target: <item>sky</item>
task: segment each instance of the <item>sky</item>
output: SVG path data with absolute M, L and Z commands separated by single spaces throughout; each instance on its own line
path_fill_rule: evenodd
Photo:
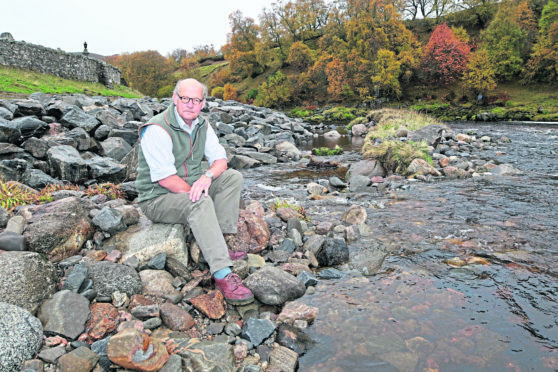
M 116 54 L 131 53 L 139 51 L 156 50 L 165 57 L 175 49 L 184 49 L 192 52 L 195 47 L 212 44 L 217 50 L 227 42 L 227 34 L 231 31 L 228 15 L 239 9 L 244 16 L 252 18 L 257 24 L 260 15 L 264 8 L 269 9 L 275 0 L 144 0 L 84 0 L 17 0 L 2 2 L 1 9 L 0 33 L 10 32 L 16 41 L 23 41 L 69 52 L 82 52 L 86 41 L 89 52 L 106 56 Z

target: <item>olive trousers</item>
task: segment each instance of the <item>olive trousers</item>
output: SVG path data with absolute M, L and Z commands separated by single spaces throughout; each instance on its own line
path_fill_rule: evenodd
M 236 233 L 238 223 L 240 198 L 243 182 L 243 177 L 241 173 L 232 169 L 228 169 L 218 177 L 213 180 L 209 190 L 209 196 L 202 195 L 201 199 L 196 202 L 190 201 L 188 193 L 169 193 L 156 198 L 144 201 L 139 204 L 142 211 L 150 220 L 156 223 L 177 223 L 189 226 L 200 248 L 202 253 L 210 268 L 212 274 L 223 268 L 233 266 L 223 234 Z

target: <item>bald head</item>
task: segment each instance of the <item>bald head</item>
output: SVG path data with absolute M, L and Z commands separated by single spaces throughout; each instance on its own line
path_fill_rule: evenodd
M 174 89 L 173 93 L 180 95 L 181 90 L 189 90 L 200 89 L 203 95 L 199 98 L 205 98 L 207 95 L 207 87 L 203 84 L 197 80 L 192 78 L 186 78 L 188 79 L 183 79 L 178 81 Z

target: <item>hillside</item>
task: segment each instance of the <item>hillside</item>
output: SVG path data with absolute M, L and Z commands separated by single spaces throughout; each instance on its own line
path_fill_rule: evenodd
M 130 88 L 120 85 L 116 85 L 114 89 L 110 89 L 103 85 L 98 83 L 91 83 L 80 81 L 64 79 L 53 75 L 44 74 L 32 71 L 6 67 L 0 65 L 0 98 L 10 99 L 19 98 L 23 98 L 32 93 L 37 92 L 42 92 L 48 94 L 70 94 L 77 93 L 92 96 L 98 95 L 105 96 L 114 96 L 132 98 L 139 98 L 144 96 L 143 94 Z

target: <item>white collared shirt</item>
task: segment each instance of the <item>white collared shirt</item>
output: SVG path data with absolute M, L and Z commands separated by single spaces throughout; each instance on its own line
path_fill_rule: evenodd
M 143 132 L 141 140 L 141 145 L 143 153 L 150 170 L 151 181 L 155 182 L 178 173 L 174 165 L 175 159 L 172 152 L 172 140 L 166 131 L 158 125 L 149 125 Z M 218 138 L 213 129 L 208 122 L 204 154 L 210 166 L 215 160 L 227 158 L 226 151 L 219 142 Z M 192 127 L 188 126 L 178 114 L 175 107 L 175 113 L 179 126 L 191 135 L 192 131 L 199 122 L 197 118 L 192 122 Z

